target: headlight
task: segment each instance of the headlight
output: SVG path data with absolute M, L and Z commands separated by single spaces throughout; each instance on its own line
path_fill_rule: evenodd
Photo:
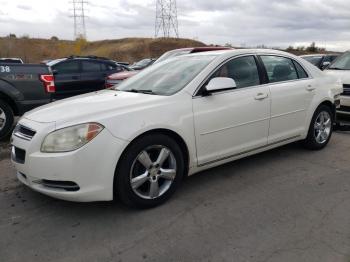
M 83 146 L 89 142 L 93 139 L 102 131 L 104 127 L 97 123 L 85 123 L 87 124 L 82 124 L 61 129 L 53 132 L 47 135 L 42 144 L 41 149 L 42 152 L 50 153 L 61 152 L 66 152 L 73 151 Z

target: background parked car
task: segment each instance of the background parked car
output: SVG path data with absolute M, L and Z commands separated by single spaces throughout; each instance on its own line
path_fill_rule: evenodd
M 135 63 L 130 66 L 129 67 L 134 70 L 142 70 L 147 67 L 153 64 L 156 60 L 157 59 L 150 58 L 146 58 L 148 59 L 144 59 Z
M 53 80 L 53 76 L 48 66 L 40 64 L 28 64 L 12 63 L 6 64 L 0 63 L 0 139 L 6 136 L 12 129 L 14 120 L 14 116 L 20 116 L 26 112 L 34 108 L 51 102 L 53 92 L 55 92 L 55 86 Z
M 23 64 L 23 60 L 20 58 L 0 58 L 0 63 L 13 64 Z
M 123 71 L 124 65 L 118 65 L 115 61 L 104 58 L 92 56 L 83 57 L 79 56 L 72 56 L 67 58 L 53 60 L 47 63 L 47 64 L 52 70 L 56 87 L 56 91 L 53 95 L 53 100 L 61 99 L 94 91 L 100 90 L 105 88 L 105 78 L 110 74 Z
M 333 53 L 331 54 L 319 54 L 305 55 L 300 56 L 320 69 L 323 70 L 333 62 L 340 54 L 338 53 Z
M 337 111 L 338 114 L 345 115 L 350 115 L 350 53 L 349 51 L 340 56 L 329 65 L 324 72 L 328 74 L 329 75 L 333 75 L 339 78 L 343 84 L 343 92 L 340 97 L 341 99 L 340 103 L 341 105 L 339 109 Z
M 153 64 L 155 64 L 163 61 L 170 58 L 191 53 L 203 52 L 208 51 L 214 51 L 219 50 L 232 49 L 233 48 L 221 47 L 213 47 L 209 46 L 211 47 L 199 47 L 185 48 L 172 50 L 165 53 L 156 60 Z M 120 84 L 123 81 L 137 74 L 139 71 L 135 70 L 133 71 L 119 73 L 115 73 L 111 75 L 109 75 L 106 79 L 106 87 L 110 87 L 114 85 Z

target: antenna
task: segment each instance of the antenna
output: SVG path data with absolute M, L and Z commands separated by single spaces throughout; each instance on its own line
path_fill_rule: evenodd
M 172 30 L 174 33 L 176 38 L 179 38 L 178 26 L 177 13 L 177 9 L 176 0 L 157 0 L 156 5 L 156 12 L 155 31 L 155 35 L 156 39 L 161 33 L 166 39 L 170 37 Z
M 86 18 L 85 11 L 85 4 L 88 4 L 88 2 L 84 0 L 72 0 L 71 2 L 73 6 L 73 8 L 71 11 L 74 13 L 70 16 L 74 18 L 74 35 L 75 39 L 81 38 L 86 39 L 86 33 L 85 16 Z

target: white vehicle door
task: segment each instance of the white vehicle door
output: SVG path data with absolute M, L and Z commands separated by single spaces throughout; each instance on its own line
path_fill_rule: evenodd
M 197 151 L 198 165 L 203 165 L 237 156 L 248 152 L 257 148 L 266 146 L 267 142 L 270 114 L 270 100 L 269 87 L 260 85 L 260 77 L 256 58 L 252 55 L 235 58 L 225 63 L 217 70 L 213 73 L 200 90 L 204 90 L 204 88 L 210 80 L 215 77 L 229 77 L 235 80 L 237 87 L 234 89 L 220 91 L 206 95 L 202 95 L 200 91 L 193 99 L 193 108 Z
M 305 132 L 308 127 L 306 121 L 306 116 L 313 97 L 315 94 L 315 86 L 313 86 L 313 80 L 309 78 L 306 72 L 299 63 L 289 58 L 279 56 L 267 55 L 261 55 L 261 59 L 266 69 L 271 95 L 271 117 L 268 143 L 271 144 L 280 142 L 298 137 Z

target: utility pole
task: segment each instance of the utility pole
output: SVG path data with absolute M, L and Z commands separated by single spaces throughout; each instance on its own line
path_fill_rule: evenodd
M 157 0 L 156 5 L 156 11 L 155 32 L 155 36 L 156 38 L 160 35 L 164 37 L 165 38 L 169 38 L 173 32 L 176 38 L 179 38 L 178 26 L 177 13 L 177 9 L 176 0 Z
M 84 0 L 72 0 L 71 2 L 73 6 L 71 18 L 72 16 L 74 20 L 74 38 L 77 39 L 81 38 L 86 39 L 86 32 L 85 17 L 86 19 L 85 11 L 85 7 L 84 5 L 88 4 L 88 2 Z

